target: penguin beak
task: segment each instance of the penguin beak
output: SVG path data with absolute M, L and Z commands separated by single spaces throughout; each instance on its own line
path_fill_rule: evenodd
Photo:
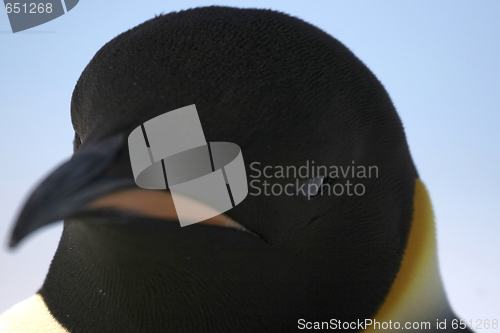
M 121 188 L 136 186 L 133 178 L 121 177 L 106 173 L 107 169 L 113 164 L 125 140 L 121 134 L 107 138 L 92 146 L 84 147 L 69 160 L 52 172 L 33 192 L 25 204 L 19 215 L 11 235 L 9 246 L 14 247 L 30 233 L 45 225 L 71 217 L 84 212 L 89 204 L 96 199 Z

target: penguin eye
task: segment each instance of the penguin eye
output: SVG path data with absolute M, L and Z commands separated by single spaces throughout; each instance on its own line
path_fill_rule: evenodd
M 322 192 L 323 187 L 330 184 L 335 180 L 325 176 L 318 177 L 307 179 L 298 183 L 299 184 L 299 188 L 298 192 L 300 195 L 308 200 L 319 196 Z
M 299 189 L 298 193 L 302 196 L 309 200 L 312 198 L 317 197 L 321 192 L 321 187 L 326 183 L 327 177 L 326 177 L 320 176 L 322 177 L 318 177 L 307 179 L 303 181 L 299 182 Z

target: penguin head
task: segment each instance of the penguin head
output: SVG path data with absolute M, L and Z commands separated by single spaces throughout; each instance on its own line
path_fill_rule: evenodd
M 217 254 L 214 265 L 227 273 L 206 272 L 206 263 L 188 269 L 191 274 L 204 281 L 224 280 L 229 293 L 245 295 L 245 304 L 261 305 L 278 319 L 298 314 L 330 319 L 334 315 L 343 320 L 371 317 L 381 305 L 399 269 L 411 223 L 416 172 L 409 151 L 401 122 L 385 89 L 368 68 L 337 40 L 319 29 L 297 18 L 271 10 L 205 7 L 158 16 L 116 37 L 99 50 L 83 72 L 75 88 L 71 103 L 71 119 L 75 130 L 74 157 L 43 182 L 29 200 L 14 231 L 12 245 L 38 227 L 62 219 L 78 218 L 83 229 L 87 217 L 97 213 L 89 207 L 90 203 L 109 194 L 135 187 L 126 140 L 131 131 L 145 121 L 169 111 L 195 103 L 207 141 L 229 141 L 239 145 L 243 153 L 250 194 L 239 204 L 224 214 L 251 231 L 254 235 L 199 224 L 182 228 L 177 224 L 159 219 L 147 223 L 168 224 L 170 232 L 164 235 L 173 251 Z M 304 184 L 317 184 L 321 191 L 310 192 L 296 189 Z M 289 310 L 284 301 L 293 303 L 295 310 Z M 299 171 L 305 165 L 308 174 Z
M 155 18 L 117 37 L 103 47 L 90 62 L 76 85 L 71 104 L 73 125 L 77 136 L 85 143 L 120 133 L 127 134 L 141 123 L 165 112 L 195 103 L 208 141 L 227 141 L 237 143 L 243 150 L 249 181 L 268 165 L 276 173 L 278 166 L 298 168 L 308 162 L 317 166 L 378 166 L 379 179 L 366 179 L 367 196 L 352 198 L 352 204 L 343 203 L 347 196 L 319 197 L 306 203 L 286 195 L 250 196 L 239 206 L 231 211 L 239 220 L 249 218 L 249 227 L 271 239 L 292 232 L 296 226 L 289 222 L 302 215 L 306 221 L 325 214 L 332 215 L 333 219 L 365 201 L 375 204 L 375 197 L 393 196 L 383 204 L 402 206 L 412 201 L 412 192 L 403 196 L 395 189 L 409 187 L 400 182 L 414 182 L 415 173 L 400 120 L 384 88 L 371 72 L 342 44 L 322 31 L 298 19 L 275 11 L 210 7 L 173 13 Z M 396 228 L 397 217 L 393 223 L 383 222 L 379 228 Z M 272 218 L 277 214 L 283 216 L 283 221 Z M 127 155 L 122 164 L 130 166 Z M 256 211 L 253 206 L 270 208 Z M 281 182 L 280 178 L 273 177 L 272 182 Z M 291 174 L 284 183 L 294 180 Z M 319 213 L 313 206 L 322 207 Z

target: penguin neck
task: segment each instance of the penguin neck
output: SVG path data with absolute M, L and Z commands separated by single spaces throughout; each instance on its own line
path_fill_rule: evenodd
M 237 229 L 208 225 L 193 226 L 188 234 L 179 226 L 178 221 L 152 218 L 118 211 L 97 210 L 84 217 L 65 220 L 61 240 L 40 293 L 52 315 L 69 331 L 137 332 L 141 331 L 157 332 L 174 327 L 173 331 L 183 331 L 178 325 L 201 325 L 202 321 L 186 322 L 195 313 L 210 316 L 217 314 L 229 316 L 218 308 L 227 308 L 227 300 L 232 300 L 218 290 L 228 290 L 229 295 L 238 288 L 238 280 L 227 280 L 227 266 L 240 268 L 246 264 L 241 259 L 246 248 L 250 251 L 263 243 L 261 239 L 249 233 Z M 232 319 L 244 320 L 245 313 L 237 314 Z M 234 253 L 227 249 L 241 248 L 242 253 Z M 218 298 L 215 304 L 211 303 L 212 298 Z M 214 261 L 212 257 L 224 259 Z
M 172 295 L 173 285 L 165 281 L 171 281 L 168 263 L 186 259 L 176 257 L 175 248 L 168 251 L 165 245 L 173 241 L 164 235 L 172 234 L 172 230 L 178 229 L 178 222 L 137 216 L 119 211 L 97 210 L 90 216 L 65 220 L 63 233 L 57 250 L 43 286 L 39 292 L 53 315 L 70 331 L 76 328 L 95 329 L 106 331 L 116 331 L 107 323 L 119 321 L 124 323 L 135 318 L 147 318 L 158 321 L 166 316 L 162 312 L 162 307 L 167 305 L 167 300 L 175 299 Z M 220 228 L 224 230 L 233 228 Z
M 455 318 L 445 294 L 438 267 L 436 236 L 434 217 L 432 206 L 426 187 L 421 180 L 416 179 L 414 199 L 414 207 L 412 224 L 410 234 L 401 267 L 385 301 L 379 309 L 373 322 L 397 322 L 401 323 L 427 320 L 434 328 L 437 320 L 441 321 L 446 319 L 450 321 Z M 367 328 L 365 332 L 373 332 L 373 326 Z

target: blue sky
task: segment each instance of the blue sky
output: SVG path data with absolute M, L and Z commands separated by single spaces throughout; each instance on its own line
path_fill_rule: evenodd
M 27 194 L 43 176 L 71 155 L 73 134 L 69 111 L 71 94 L 78 77 L 95 53 L 109 40 L 159 13 L 215 4 L 242 7 L 270 8 L 291 14 L 317 26 L 338 39 L 354 52 L 375 74 L 387 89 L 403 121 L 413 157 L 422 179 L 429 188 L 436 214 L 440 267 L 446 290 L 452 305 L 460 317 L 467 319 L 500 319 L 500 286 L 498 282 L 500 255 L 500 193 L 500 19 L 500 1 L 318 1 L 314 2 L 268 1 L 168 1 L 127 2 L 114 0 L 82 0 L 72 11 L 55 20 L 21 33 L 12 34 L 6 12 L 0 12 L 0 113 L 1 117 L 0 144 L 1 165 L 0 198 L 0 312 L 35 293 L 42 283 L 60 236 L 61 224 L 49 227 L 32 236 L 13 252 L 7 250 L 6 241 L 14 218 Z

